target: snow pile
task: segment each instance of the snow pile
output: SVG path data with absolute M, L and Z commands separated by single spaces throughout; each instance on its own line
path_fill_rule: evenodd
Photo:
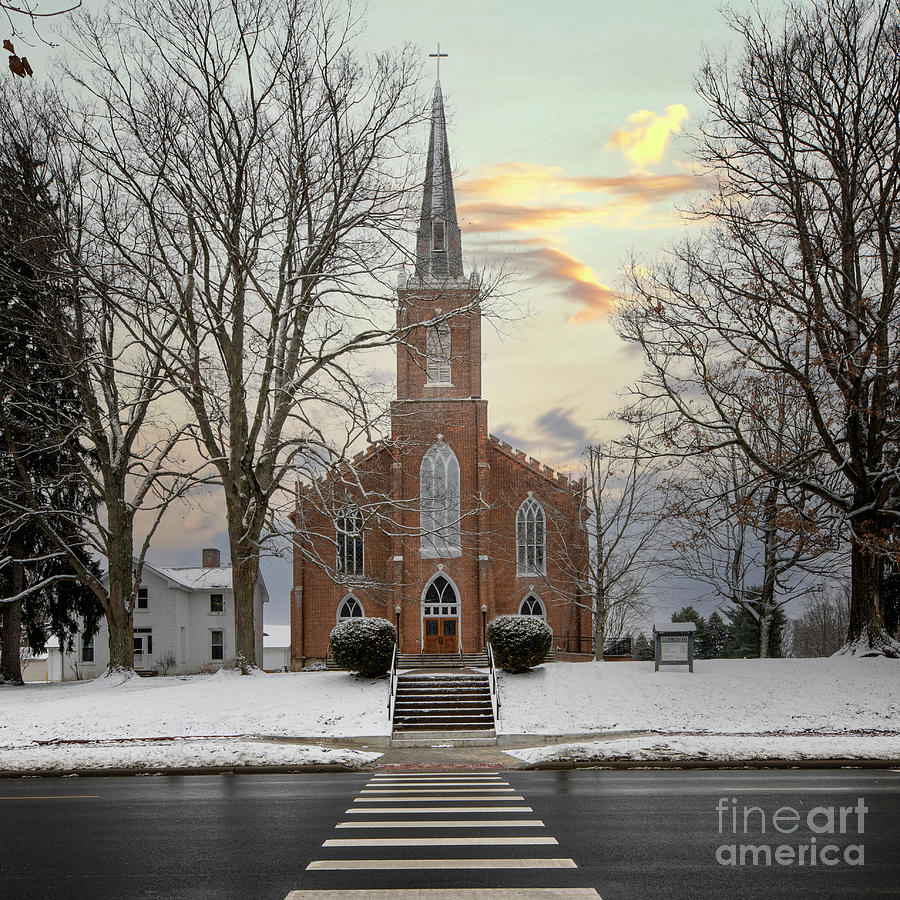
M 889 760 L 900 759 L 900 736 L 763 736 L 706 735 L 702 736 L 653 736 L 582 743 L 562 744 L 504 752 L 530 764 L 572 761 L 603 763 L 616 760 L 648 761 L 671 760 L 675 761 L 696 760 L 738 761 L 835 759 L 840 760 L 861 760 L 868 759 Z
M 27 746 L 36 741 L 160 737 L 164 738 L 257 735 L 308 737 L 334 737 L 390 734 L 387 718 L 387 679 L 373 680 L 335 672 L 263 674 L 244 676 L 228 669 L 213 675 L 138 678 L 109 677 L 87 682 L 40 684 L 0 688 L 0 756 L 10 748 Z
M 184 739 L 147 743 L 64 745 L 0 749 L 0 773 L 19 772 L 51 773 L 75 770 L 108 769 L 149 769 L 264 766 L 304 767 L 314 765 L 340 766 L 359 769 L 379 758 L 381 754 L 345 749 L 329 749 L 312 746 L 278 744 L 231 739 L 209 740 Z
M 887 732 L 897 734 L 900 727 L 900 661 L 883 658 L 861 659 L 846 656 L 821 659 L 748 660 L 696 660 L 693 674 L 680 667 L 665 667 L 654 673 L 653 662 L 593 663 L 553 663 L 523 674 L 500 674 L 501 717 L 498 730 L 502 733 L 549 734 L 569 735 L 610 731 L 704 732 L 718 734 Z

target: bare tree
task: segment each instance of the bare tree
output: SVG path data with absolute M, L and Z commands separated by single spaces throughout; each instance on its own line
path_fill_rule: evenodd
M 841 587 L 814 593 L 807 603 L 803 613 L 798 618 L 791 621 L 789 629 L 790 641 L 790 655 L 796 657 L 820 657 L 829 656 L 839 651 L 845 640 L 849 621 L 850 599 L 849 584 Z
M 808 6 L 788 6 L 783 26 L 773 26 L 760 14 L 728 17 L 744 48 L 739 64 L 707 59 L 697 86 L 711 113 L 699 142 L 698 156 L 717 179 L 711 199 L 701 213 L 708 225 L 701 238 L 673 249 L 669 262 L 632 272 L 635 299 L 620 318 L 621 335 L 642 345 L 649 368 L 638 388 L 643 415 L 676 454 L 695 452 L 698 447 L 734 446 L 769 477 L 818 497 L 848 523 L 853 593 L 848 640 L 853 653 L 898 655 L 900 648 L 884 631 L 881 586 L 885 555 L 896 554 L 895 526 L 900 514 L 900 471 L 898 467 L 900 340 L 898 216 L 900 193 L 900 14 L 895 3 L 872 0 L 818 0 Z M 758 384 L 783 378 L 799 418 L 812 424 L 815 442 L 779 442 L 773 431 L 773 407 Z
M 424 109 L 415 90 L 417 66 L 409 49 L 361 62 L 350 50 L 356 24 L 352 14 L 326 2 L 236 0 L 227 6 L 207 0 L 135 0 L 117 8 L 113 19 L 77 16 L 73 46 L 79 56 L 78 86 L 95 100 L 95 128 L 81 135 L 85 150 L 135 207 L 132 226 L 107 230 L 104 236 L 137 272 L 150 272 L 150 292 L 139 334 L 168 382 L 178 387 L 196 420 L 200 443 L 223 485 L 233 573 L 237 657 L 245 666 L 257 665 L 253 598 L 259 572 L 259 553 L 273 522 L 273 504 L 293 468 L 340 458 L 330 445 L 331 422 L 353 422 L 344 432 L 369 436 L 369 399 L 358 361 L 359 354 L 401 340 L 407 332 L 395 320 L 395 296 L 385 278 L 397 266 L 400 230 L 408 220 L 413 190 L 413 157 L 405 143 L 410 126 L 422 120 Z M 177 326 L 178 342 L 164 340 L 152 324 L 160 314 Z
M 35 433 L 30 442 L 6 443 L 16 464 L 17 490 L 0 490 L 0 505 L 7 517 L 17 517 L 39 526 L 58 553 L 64 554 L 76 577 L 93 590 L 102 605 L 109 628 L 109 671 L 133 668 L 132 616 L 144 561 L 154 533 L 170 504 L 188 491 L 195 477 L 178 457 L 187 427 L 171 422 L 161 408 L 168 392 L 162 361 L 121 325 L 123 313 L 144 288 L 106 243 L 91 240 L 98 221 L 121 228 L 123 212 L 108 184 L 94 177 L 85 160 L 67 141 L 52 110 L 61 108 L 62 97 L 40 97 L 24 90 L 0 107 L 0 128 L 13 141 L 33 149 L 38 168 L 35 179 L 39 187 L 32 212 L 54 247 L 40 276 L 55 286 L 60 301 L 44 305 L 45 327 L 52 336 L 57 352 L 56 365 L 77 400 L 72 415 L 61 419 L 48 396 L 46 412 L 32 392 L 29 399 L 31 420 L 45 422 L 47 433 Z M 74 442 L 89 451 L 73 457 L 78 465 L 77 475 L 94 500 L 78 509 L 46 508 L 47 485 L 38 482 L 26 461 L 44 444 Z M 86 535 L 87 548 L 106 561 L 106 580 L 84 561 L 84 543 L 73 547 L 70 532 Z M 139 548 L 135 549 L 135 519 L 140 514 L 147 518 L 145 534 Z M 173 328 L 161 317 L 156 319 L 159 341 L 169 340 Z M 41 583 L 27 587 L 28 592 L 41 589 Z
M 639 437 L 629 443 L 602 443 L 590 446 L 585 450 L 587 472 L 585 497 L 588 538 L 588 565 L 583 577 L 586 582 L 592 618 L 595 659 L 602 661 L 607 638 L 628 634 L 647 618 L 649 606 L 645 592 L 658 575 L 658 531 L 661 521 L 657 469 L 641 454 Z

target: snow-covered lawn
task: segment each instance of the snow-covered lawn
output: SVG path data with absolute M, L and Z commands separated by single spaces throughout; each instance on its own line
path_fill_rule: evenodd
M 200 741 L 196 738 L 248 736 L 337 737 L 390 734 L 386 711 L 388 680 L 365 679 L 338 672 L 263 674 L 242 676 L 228 670 L 212 675 L 123 679 L 116 677 L 62 684 L 29 684 L 23 687 L 0 689 L 0 770 L 21 769 L 32 760 L 37 768 L 76 767 L 84 765 L 157 766 L 163 758 L 171 765 L 283 764 L 346 762 L 351 757 L 337 758 L 334 751 L 318 750 L 302 754 L 303 747 L 246 741 Z M 194 738 L 189 742 L 136 741 L 140 738 Z M 49 747 L 37 742 L 90 741 L 92 745 L 69 743 Z M 116 741 L 104 747 L 94 745 L 97 741 Z M 358 761 L 366 762 L 372 756 L 363 753 Z
M 704 732 L 721 734 L 890 732 L 900 733 L 900 660 L 837 657 L 822 659 L 746 660 L 696 660 L 693 674 L 680 667 L 665 667 L 654 673 L 653 662 L 559 663 L 544 665 L 526 674 L 500 676 L 501 732 L 535 734 L 578 734 L 609 731 L 649 730 L 667 733 Z

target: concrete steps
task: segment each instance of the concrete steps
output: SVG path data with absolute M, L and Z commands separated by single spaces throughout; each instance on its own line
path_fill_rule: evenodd
M 449 654 L 408 654 L 402 653 L 398 655 L 398 669 L 427 668 L 443 668 L 488 667 L 488 661 L 486 651 Z
M 397 690 L 393 719 L 392 746 L 429 746 L 435 743 L 451 744 L 455 746 L 478 745 L 490 745 L 496 742 L 495 726 L 488 677 L 482 674 L 424 674 L 406 673 L 398 676 Z

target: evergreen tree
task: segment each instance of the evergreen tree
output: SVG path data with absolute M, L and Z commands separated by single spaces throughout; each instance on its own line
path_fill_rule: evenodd
M 672 614 L 672 622 L 692 622 L 697 625 L 694 637 L 694 654 L 696 658 L 701 659 L 712 658 L 706 620 L 693 606 L 689 605 Z
M 729 634 L 727 625 L 718 611 L 714 611 L 707 621 L 707 630 L 709 654 L 709 658 L 724 658 L 727 654 Z
M 634 642 L 633 651 L 635 661 L 644 661 L 653 660 L 655 656 L 653 646 L 644 632 L 639 633 Z
M 728 637 L 726 645 L 726 655 L 730 658 L 758 658 L 760 654 L 760 630 L 758 618 L 744 606 L 735 606 L 725 611 L 725 616 L 728 621 L 727 628 Z M 777 606 L 769 615 L 769 639 L 768 658 L 779 658 L 783 656 L 783 641 L 787 618 L 782 606 Z
M 27 147 L 10 142 L 0 152 L 0 390 L 4 398 L 0 415 L 0 494 L 4 498 L 0 539 L 0 682 L 21 683 L 20 645 L 24 634 L 33 650 L 42 651 L 50 632 L 69 647 L 80 619 L 90 634 L 95 630 L 101 611 L 95 594 L 79 582 L 58 548 L 52 545 L 36 516 L 40 516 L 75 549 L 84 563 L 96 571 L 96 564 L 82 548 L 82 517 L 92 504 L 82 472 L 88 462 L 80 445 L 71 437 L 73 417 L 79 416 L 79 405 L 65 369 L 59 362 L 47 313 L 51 305 L 66 301 L 58 279 L 53 279 L 54 239 L 52 209 L 48 207 L 37 164 Z

